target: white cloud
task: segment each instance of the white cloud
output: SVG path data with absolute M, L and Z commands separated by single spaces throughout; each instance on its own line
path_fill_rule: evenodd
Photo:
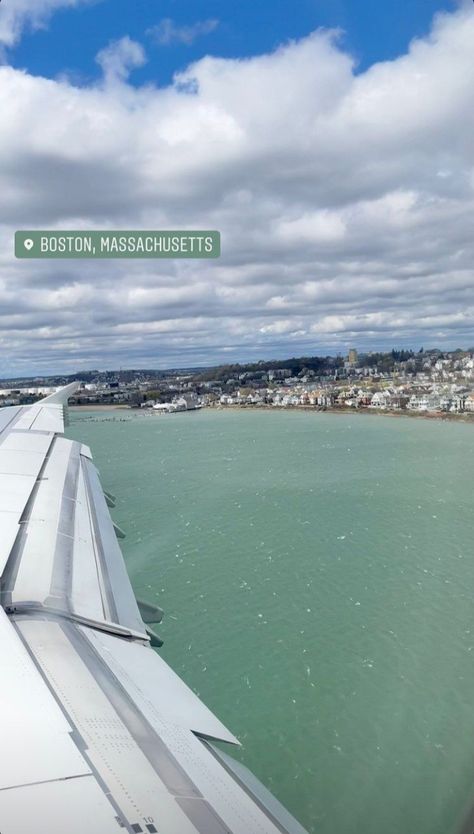
M 317 243 L 340 241 L 344 238 L 346 230 L 346 225 L 340 213 L 326 210 L 320 210 L 318 211 L 301 215 L 296 219 L 282 221 L 279 226 L 278 232 L 282 239 L 288 242 Z
M 67 8 L 90 2 L 97 2 L 97 0 L 11 0 L 0 4 L 0 45 L 11 47 L 18 41 L 24 28 L 28 26 L 34 29 L 43 27 L 54 12 L 61 8 Z
M 334 33 L 318 32 L 269 54 L 243 60 L 205 58 L 189 67 L 167 88 L 135 88 L 126 83 L 127 73 L 146 59 L 141 46 L 127 38 L 102 50 L 99 57 L 107 82 L 80 89 L 63 80 L 37 78 L 7 66 L 0 68 L 0 314 L 1 374 L 16 368 L 45 370 L 64 366 L 197 364 L 217 360 L 227 352 L 240 358 L 337 349 L 437 343 L 454 346 L 474 344 L 473 278 L 474 136 L 474 17 L 467 7 L 437 18 L 429 38 L 414 42 L 406 55 L 358 74 Z M 11 255 L 13 229 L 35 227 L 70 228 L 220 228 L 223 254 L 219 261 L 109 261 L 15 262 Z
M 176 43 L 181 43 L 186 45 L 190 45 L 198 38 L 211 33 L 218 27 L 219 23 L 218 19 L 209 19 L 201 21 L 188 25 L 181 25 L 177 24 L 170 18 L 165 18 L 156 25 L 150 28 L 147 32 L 158 45 L 170 45 Z
M 143 66 L 146 62 L 146 54 L 142 45 L 126 36 L 118 40 L 111 42 L 108 46 L 101 50 L 96 57 L 97 63 L 101 66 L 107 83 L 124 82 L 129 76 L 131 71 L 135 68 Z

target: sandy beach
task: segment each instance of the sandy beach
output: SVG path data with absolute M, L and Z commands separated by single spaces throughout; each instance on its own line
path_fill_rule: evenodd
M 412 418 L 449 421 L 474 422 L 474 413 L 426 412 L 410 411 L 405 409 L 401 410 L 389 410 L 366 408 L 332 408 L 320 409 L 305 405 L 280 407 L 231 404 L 223 406 L 218 404 L 207 407 L 224 411 L 243 410 L 266 411 L 301 411 L 312 412 L 316 414 L 355 415 L 371 415 L 398 418 L 407 417 Z M 143 414 L 145 409 L 133 408 L 124 404 L 89 404 L 85 405 L 69 405 L 69 411 L 79 412 L 84 411 L 95 412 L 126 411 L 138 414 Z M 153 413 L 153 409 L 146 409 L 146 413 Z
M 69 405 L 68 408 L 71 411 L 95 411 L 99 412 L 106 411 L 115 411 L 119 410 L 121 411 L 125 410 L 130 411 L 140 411 L 140 409 L 133 409 L 129 406 L 124 404 L 85 404 L 83 405 Z

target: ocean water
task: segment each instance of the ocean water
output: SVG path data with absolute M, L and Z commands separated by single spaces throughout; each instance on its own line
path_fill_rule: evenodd
M 161 654 L 243 742 L 239 756 L 312 833 L 341 834 L 453 834 L 460 831 L 474 803 L 474 425 L 362 415 L 208 410 L 197 413 L 151 416 L 126 411 L 101 413 L 73 411 L 68 435 L 90 444 L 105 487 L 119 498 L 112 516 L 128 533 L 122 547 L 136 594 L 164 607 L 166 617 L 158 629 L 165 642 Z

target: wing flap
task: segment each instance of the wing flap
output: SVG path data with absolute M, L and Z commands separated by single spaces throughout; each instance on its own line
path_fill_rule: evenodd
M 51 405 L 47 407 L 36 403 L 35 405 L 23 407 L 22 411 L 15 424 L 15 428 L 24 431 L 43 431 L 55 433 L 64 433 L 64 414 L 62 405 Z
M 19 519 L 25 507 L 35 482 L 34 478 L 29 476 L 13 474 L 8 476 L 4 472 L 0 476 L 0 504 L 3 512 L 15 513 L 15 519 Z
M 0 446 L 0 474 L 33 476 L 36 480 L 44 460 L 44 455 L 33 453 L 29 451 L 21 451 L 4 449 Z
M 0 528 L 1 532 L 0 543 L 0 579 L 11 555 L 12 550 L 20 530 L 20 521 L 27 506 L 44 463 L 46 455 L 52 440 L 52 435 L 42 435 L 30 436 L 23 432 L 12 431 L 4 438 L 0 448 Z M 4 591 L 3 582 L 0 588 Z
M 128 577 L 113 525 L 96 471 L 89 458 L 89 450 L 78 443 L 57 436 L 16 432 L 17 436 L 0 446 L 0 501 L 3 487 L 6 509 L 10 509 L 0 550 L 0 570 L 7 566 L 2 578 L 2 598 L 8 605 L 34 604 L 108 623 L 113 623 L 143 634 L 146 641 L 146 633 Z M 8 489 L 11 481 L 15 490 Z
M 136 662 L 123 655 L 124 665 L 117 663 L 116 645 L 132 645 L 115 636 L 105 641 L 98 652 L 95 632 L 72 623 L 46 621 L 24 616 L 16 623 L 31 652 L 74 725 L 76 738 L 80 740 L 91 768 L 116 802 L 127 831 L 147 833 L 149 824 L 164 834 L 279 834 L 286 829 L 279 828 L 190 729 L 186 715 L 171 715 L 171 698 L 177 688 L 172 686 L 168 696 L 155 686 L 167 687 L 167 677 L 164 673 L 160 681 L 152 675 L 147 686 L 147 665 L 153 663 L 154 651 L 146 646 Z M 188 708 L 197 716 L 200 708 L 207 709 L 191 695 Z M 90 828 L 91 834 L 109 834 L 109 829 Z
M 0 436 L 6 429 L 14 424 L 15 420 L 23 408 L 20 406 L 11 406 L 11 407 L 0 408 Z
M 0 797 L 5 789 L 30 783 L 71 777 L 90 773 L 90 769 L 70 737 L 71 727 L 56 703 L 3 610 L 0 607 L 0 638 L 2 669 L 1 715 L 9 720 L 2 721 L 0 765 Z M 3 819 L 0 814 L 3 834 Z
M 20 535 L 22 540 L 17 559 L 18 563 L 13 586 L 5 589 L 11 591 L 13 603 L 32 601 L 45 605 L 50 596 L 56 597 L 56 602 L 64 608 L 68 594 L 68 577 L 71 570 L 73 534 L 73 520 L 75 489 L 75 472 L 79 464 L 79 444 L 57 437 L 51 447 L 50 454 L 45 463 L 41 478 L 37 483 L 34 498 L 30 503 L 28 515 L 23 524 Z
M 2 576 L 14 546 L 19 530 L 19 523 L 20 513 L 16 512 L 0 511 L 0 528 L 1 532 L 0 545 L 0 602 L 2 598 L 3 587 Z
M 143 819 L 158 819 L 157 827 L 160 834 L 197 834 L 195 829 L 176 805 L 175 797 L 192 795 L 194 787 L 192 782 L 176 764 L 173 756 L 159 740 L 147 737 L 141 716 L 130 711 L 119 690 L 112 689 L 113 701 L 104 690 L 103 681 L 110 679 L 106 669 L 97 664 L 90 668 L 87 647 L 76 635 L 77 627 L 44 621 L 22 620 L 18 626 L 41 668 L 48 677 L 56 694 L 63 700 L 73 718 L 77 734 L 81 739 L 92 767 L 107 785 L 107 789 L 117 800 L 121 812 L 132 825 L 136 821 L 142 831 L 146 831 Z M 103 834 L 95 823 L 90 830 L 94 834 Z M 121 712 L 121 706 L 126 710 L 126 718 Z
M 160 725 L 165 720 L 206 737 L 239 745 L 238 740 L 204 704 L 158 654 L 145 646 L 120 640 L 106 634 L 95 632 L 90 629 L 83 629 L 84 633 L 102 659 L 107 662 L 120 684 L 127 692 L 136 705 L 147 717 L 151 724 Z
M 52 438 L 51 434 L 38 433 L 21 430 L 16 427 L 6 435 L 0 447 L 0 451 L 14 451 L 40 455 L 44 458 L 47 453 L 50 446 Z
M 144 631 L 144 627 L 118 542 L 113 524 L 96 468 L 88 458 L 82 457 L 82 463 L 86 486 L 92 528 L 102 576 L 107 592 L 107 605 L 110 611 L 113 621 L 136 631 Z
M 96 545 L 91 524 L 83 467 L 81 466 L 78 475 L 78 479 L 74 525 L 74 549 L 72 573 L 71 602 L 74 611 L 96 620 L 105 619 L 110 620 L 110 612 L 104 608 L 106 594 L 99 563 Z

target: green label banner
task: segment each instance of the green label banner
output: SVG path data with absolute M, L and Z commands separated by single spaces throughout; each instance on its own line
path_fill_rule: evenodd
M 220 254 L 220 232 L 213 230 L 203 231 L 41 231 L 16 231 L 15 236 L 15 257 L 23 259 L 52 259 L 91 258 L 95 259 L 130 258 L 218 258 Z

